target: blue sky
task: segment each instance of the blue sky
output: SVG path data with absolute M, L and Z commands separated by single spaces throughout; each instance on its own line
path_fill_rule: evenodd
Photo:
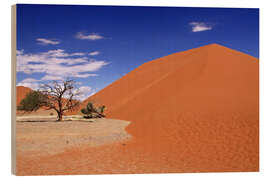
M 37 89 L 40 84 L 49 82 L 53 80 L 60 80 L 68 77 L 78 81 L 78 86 L 84 95 L 80 97 L 82 99 L 100 90 L 145 62 L 173 53 L 190 49 L 212 43 L 217 43 L 248 54 L 255 57 L 259 57 L 259 9 L 221 8 L 192 8 L 170 7 L 128 7 L 106 6 L 74 6 L 52 5 L 17 5 L 17 85 L 22 85 Z

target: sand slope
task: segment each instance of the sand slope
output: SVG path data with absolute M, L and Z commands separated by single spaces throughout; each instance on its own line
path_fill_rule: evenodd
M 16 105 L 18 106 L 22 99 L 25 98 L 26 94 L 31 91 L 31 89 L 27 87 L 21 86 L 16 86 Z
M 106 113 L 109 118 L 113 118 L 132 121 L 127 130 L 134 138 L 133 149 L 141 149 L 146 153 L 150 151 L 155 160 L 165 156 L 169 163 L 172 163 L 174 167 L 183 167 L 183 163 L 189 166 L 191 172 L 220 171 L 258 171 L 259 165 L 259 137 L 258 120 L 259 116 L 258 75 L 258 59 L 216 44 L 206 46 L 170 55 L 144 64 L 102 90 L 85 101 L 84 105 L 90 100 L 106 105 L 108 110 Z M 167 166 L 161 164 L 158 166 Z

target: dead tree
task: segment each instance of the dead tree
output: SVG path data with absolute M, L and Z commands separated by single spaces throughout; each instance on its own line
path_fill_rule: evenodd
M 58 116 L 58 121 L 62 121 L 64 112 L 74 110 L 79 104 L 79 100 L 73 99 L 81 93 L 75 87 L 75 81 L 71 80 L 67 80 L 62 82 L 57 81 L 53 81 L 52 83 L 47 84 L 43 84 L 39 90 L 41 93 L 47 97 L 45 102 L 41 102 L 45 108 L 46 107 L 48 110 L 52 109 L 56 111 Z

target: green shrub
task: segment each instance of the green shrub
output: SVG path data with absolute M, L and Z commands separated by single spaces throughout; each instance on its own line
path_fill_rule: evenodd
M 47 96 L 38 91 L 30 91 L 32 92 L 27 93 L 25 98 L 21 100 L 21 101 L 18 107 L 17 105 L 17 110 L 20 110 L 28 112 L 35 111 L 37 110 L 45 104 L 43 103 L 46 103 L 48 98 L 47 97 Z
M 89 102 L 86 106 L 85 108 L 81 109 L 81 111 L 84 115 L 84 118 L 88 118 L 86 119 L 93 118 L 100 118 L 105 117 L 104 113 L 105 107 L 104 105 L 97 108 L 95 108 L 93 103 L 91 102 Z

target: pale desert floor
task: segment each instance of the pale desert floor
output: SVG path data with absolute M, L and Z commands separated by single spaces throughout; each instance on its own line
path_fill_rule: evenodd
M 22 175 L 43 174 L 44 170 L 45 170 L 42 163 L 33 164 L 28 162 L 35 161 L 40 159 L 54 156 L 75 149 L 80 149 L 97 147 L 110 144 L 117 142 L 125 143 L 127 141 L 132 137 L 125 131 L 125 127 L 130 123 L 127 121 L 108 119 L 103 118 L 101 119 L 81 120 L 75 121 L 67 120 L 60 122 L 56 122 L 54 117 L 46 116 L 40 116 L 32 117 L 25 116 L 23 117 L 17 117 L 16 130 L 16 139 L 17 173 L 18 175 Z M 31 173 L 31 166 L 36 170 Z

